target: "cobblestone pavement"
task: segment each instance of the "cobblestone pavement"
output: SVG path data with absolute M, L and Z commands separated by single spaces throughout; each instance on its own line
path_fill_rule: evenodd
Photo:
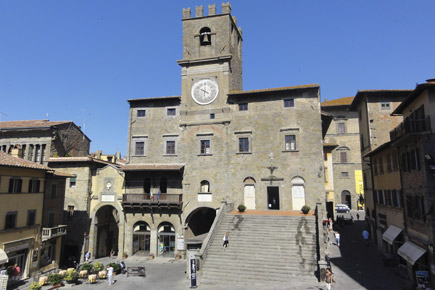
M 364 220 L 363 211 L 359 211 L 360 221 L 356 219 L 356 212 L 352 212 L 355 222 L 354 224 L 347 224 L 342 228 L 337 230 L 340 234 L 340 248 L 335 243 L 335 239 L 332 232 L 329 236 L 332 244 L 328 246 L 328 253 L 331 263 L 332 272 L 334 273 L 334 280 L 337 282 L 332 284 L 332 289 L 345 290 L 351 289 L 354 290 L 364 289 L 377 290 L 399 290 L 412 289 L 405 270 L 397 267 L 392 268 L 384 266 L 384 256 L 373 243 L 366 247 L 363 240 L 362 232 L 365 228 L 366 224 Z
M 328 246 L 327 253 L 330 259 L 335 281 L 332 285 L 332 290 L 358 290 L 362 289 L 377 290 L 405 290 L 412 289 L 404 269 L 385 267 L 383 261 L 384 255 L 373 245 L 367 246 L 363 244 L 362 232 L 365 226 L 365 221 L 356 221 L 356 212 L 352 212 L 356 223 L 347 225 L 338 230 L 341 236 L 341 244 L 338 248 L 331 232 L 330 239 L 333 243 Z M 75 290 L 89 290 L 116 289 L 120 290 L 141 289 L 166 290 L 190 289 L 190 283 L 186 276 L 186 261 L 177 261 L 167 258 L 157 258 L 153 260 L 148 260 L 144 257 L 133 256 L 125 260 L 127 266 L 144 266 L 146 270 L 146 277 L 126 277 L 126 275 L 118 275 L 114 277 L 115 283 L 109 287 L 106 279 L 94 284 L 83 283 L 73 287 L 67 284 L 62 289 L 71 287 Z M 296 281 L 290 285 L 286 283 L 277 284 L 269 283 L 262 285 L 231 285 L 226 284 L 218 285 L 199 285 L 198 289 L 211 290 L 245 290 L 276 289 L 315 290 L 326 289 L 324 282 L 309 284 Z M 28 290 L 30 282 L 25 280 L 23 285 L 8 289 Z M 104 264 L 118 260 L 114 259 L 105 258 L 97 260 Z M 44 286 L 41 290 L 48 290 L 52 286 Z M 364 218 L 361 210 L 360 219 Z

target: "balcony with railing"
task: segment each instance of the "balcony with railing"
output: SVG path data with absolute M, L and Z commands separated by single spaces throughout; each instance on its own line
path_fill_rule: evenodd
M 390 140 L 393 141 L 398 139 L 409 134 L 414 133 L 430 132 L 431 130 L 430 116 L 427 116 L 423 119 L 415 119 L 407 118 L 400 124 L 397 127 L 390 131 Z
M 181 209 L 182 205 L 182 194 L 169 194 L 163 193 L 165 194 L 155 194 L 152 196 L 149 194 L 123 194 L 122 204 L 124 208 L 137 208 L 154 209 L 158 208 L 171 209 Z
M 67 230 L 67 226 L 65 225 L 59 225 L 59 226 L 48 228 L 43 228 L 42 231 L 42 241 L 45 241 L 53 238 L 57 238 L 57 237 L 66 235 Z

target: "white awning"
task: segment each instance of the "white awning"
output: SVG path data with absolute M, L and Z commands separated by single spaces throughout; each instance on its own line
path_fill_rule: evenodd
M 8 257 L 6 253 L 1 249 L 0 250 L 0 264 L 3 264 L 8 262 Z
M 412 265 L 426 252 L 426 250 L 413 243 L 408 241 L 403 244 L 398 250 L 398 254 L 408 262 Z
M 390 225 L 388 229 L 383 233 L 383 240 L 384 240 L 391 245 L 393 244 L 393 242 L 401 232 L 402 230 L 402 229 L 393 225 Z

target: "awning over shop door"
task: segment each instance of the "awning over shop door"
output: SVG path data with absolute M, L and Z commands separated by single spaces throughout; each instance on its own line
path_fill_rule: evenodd
M 413 243 L 408 241 L 403 244 L 398 250 L 398 254 L 408 262 L 412 265 L 426 252 L 426 250 Z
M 1 249 L 0 250 L 0 264 L 3 264 L 8 262 L 8 257 L 6 253 Z
M 388 229 L 383 233 L 383 240 L 384 240 L 391 245 L 393 244 L 393 242 L 401 232 L 402 230 L 402 229 L 393 225 L 390 225 Z

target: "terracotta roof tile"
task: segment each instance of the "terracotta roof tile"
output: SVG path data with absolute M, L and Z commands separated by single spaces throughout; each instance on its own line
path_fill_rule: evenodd
M 43 165 L 33 162 L 25 160 L 21 158 L 18 158 L 6 153 L 2 152 L 0 152 L 0 165 L 3 166 L 17 167 L 24 168 L 29 168 L 33 169 L 50 171 L 54 169 L 52 169 Z
M 24 120 L 20 121 L 4 121 L 0 122 L 0 129 L 22 128 L 41 128 L 53 126 L 62 124 L 71 123 L 71 121 L 59 121 L 39 120 Z
M 290 90 L 304 89 L 311 88 L 318 88 L 319 86 L 319 84 L 309 84 L 305 85 L 293 86 L 274 88 L 264 89 L 253 90 L 245 91 L 233 91 L 228 95 L 237 95 L 248 94 L 257 93 L 276 92 Z
M 326 100 L 323 102 L 321 104 L 322 107 L 335 106 L 349 106 L 352 102 L 354 98 L 355 97 L 345 97 L 341 98 L 332 100 Z
M 129 165 L 121 166 L 122 171 L 133 171 L 152 170 L 179 170 L 184 167 L 184 164 L 136 164 L 132 165 Z
M 135 101 L 139 101 L 156 100 L 173 99 L 181 99 L 181 96 L 165 96 L 161 97 L 152 97 L 146 98 L 130 99 L 126 100 L 129 102 Z

